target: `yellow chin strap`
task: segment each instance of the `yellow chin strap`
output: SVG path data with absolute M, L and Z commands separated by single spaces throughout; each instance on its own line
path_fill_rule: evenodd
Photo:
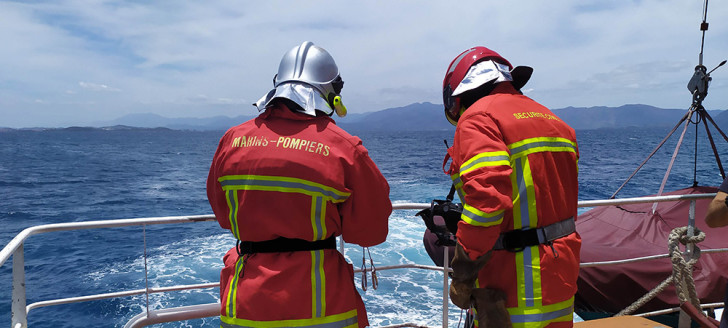
M 347 113 L 347 110 L 342 101 L 340 96 L 336 96 L 333 100 L 334 108 L 337 115 L 337 116 L 341 117 L 345 117 Z

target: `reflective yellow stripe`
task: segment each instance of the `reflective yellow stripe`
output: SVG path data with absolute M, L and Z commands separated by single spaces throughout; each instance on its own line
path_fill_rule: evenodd
M 318 318 L 292 320 L 270 321 L 256 321 L 224 316 L 221 316 L 221 327 L 228 328 L 254 327 L 267 328 L 294 327 L 298 327 L 305 328 L 309 327 L 314 328 L 339 328 L 358 327 L 357 310 L 352 310 L 344 313 Z
M 483 212 L 474 207 L 464 203 L 463 210 L 461 216 L 462 220 L 471 225 L 484 227 L 497 225 L 502 223 L 504 215 L 504 211 L 500 210 L 490 213 Z
M 324 262 L 323 256 L 324 254 L 323 250 L 317 250 L 315 251 L 310 251 L 312 260 L 311 273 L 312 299 L 312 317 L 316 318 L 319 317 L 323 317 L 326 312 L 325 282 L 325 273 L 323 264 Z
M 504 151 L 496 151 L 494 152 L 486 152 L 478 154 L 474 156 L 461 165 L 459 169 L 461 176 L 469 172 L 482 167 L 503 166 L 510 166 L 510 157 L 508 152 Z
M 235 238 L 240 240 L 236 217 L 237 218 L 239 205 L 237 192 L 228 190 L 230 191 L 226 191 L 226 199 L 229 211 L 229 219 L 231 227 L 231 231 L 235 237 Z
M 544 327 L 553 322 L 569 322 L 573 321 L 573 307 L 574 301 L 573 297 L 565 301 L 549 305 L 537 307 L 509 308 L 507 309 L 511 317 L 511 320 L 514 328 L 531 328 Z
M 313 232 L 313 236 L 314 240 L 324 240 L 327 235 L 327 231 L 325 223 L 326 207 L 326 201 L 321 197 L 312 197 L 311 212 L 311 221 Z
M 229 175 L 218 179 L 227 196 L 232 230 L 236 238 L 240 239 L 236 220 L 239 207 L 237 191 L 242 190 L 270 191 L 305 194 L 311 196 L 310 218 L 314 240 L 323 240 L 327 238 L 327 230 L 325 222 L 328 201 L 336 203 L 345 201 L 351 194 L 321 184 L 301 179 L 286 177 L 251 175 Z M 302 326 L 343 327 L 350 325 L 347 320 L 332 322 L 324 321 L 320 324 L 309 325 L 309 323 L 326 318 L 326 288 L 324 266 L 324 250 L 311 251 L 311 271 L 312 317 L 315 319 L 293 320 Z M 231 327 L 248 326 L 246 322 L 256 323 L 252 327 L 279 327 L 274 324 L 268 326 L 271 322 L 264 322 L 260 325 L 253 321 L 247 321 L 240 319 L 235 319 L 234 304 L 237 293 L 237 287 L 230 289 L 227 313 L 231 321 L 225 323 Z M 236 287 L 238 272 L 233 279 Z M 356 314 L 354 316 L 354 326 L 356 326 Z M 239 322 L 234 320 L 243 320 Z
M 555 137 L 538 137 L 536 138 L 531 138 L 522 140 L 508 145 L 509 150 L 510 149 L 512 158 L 526 156 L 533 153 L 540 152 L 576 152 L 577 147 L 575 142 L 565 138 Z
M 465 197 L 465 193 L 463 190 L 463 183 L 460 177 L 459 173 L 454 173 L 451 177 L 454 186 L 458 194 L 460 200 L 464 203 Z
M 218 179 L 224 191 L 231 190 L 248 190 L 271 191 L 300 193 L 312 196 L 317 196 L 322 197 L 326 200 L 336 203 L 345 201 L 351 194 L 343 191 L 314 182 L 296 178 L 275 176 L 249 175 L 231 175 L 221 177 Z
M 246 255 L 238 258 L 235 269 L 235 274 L 230 281 L 230 285 L 228 291 L 227 299 L 226 312 L 225 312 L 228 316 L 235 317 L 236 315 L 237 303 L 236 305 L 237 299 L 236 297 L 239 279 L 240 274 L 243 269 L 245 262 L 244 260 Z
M 533 228 L 538 226 L 538 218 L 536 208 L 535 190 L 528 157 L 515 157 L 512 166 L 514 170 L 511 176 L 511 180 L 513 185 L 513 229 Z M 519 307 L 527 307 L 540 306 L 542 298 L 539 246 L 526 247 L 522 252 L 515 253 L 516 259 L 517 297 Z

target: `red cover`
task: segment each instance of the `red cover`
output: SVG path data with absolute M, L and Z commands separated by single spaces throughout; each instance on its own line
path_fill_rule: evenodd
M 668 236 L 672 229 L 688 225 L 690 201 L 659 203 L 655 215 L 651 214 L 653 203 L 598 207 L 580 215 L 576 223 L 578 231 L 582 238 L 581 262 L 609 261 L 668 253 Z M 578 281 L 578 290 L 575 304 L 577 311 L 602 311 L 616 313 L 628 306 L 655 287 L 672 274 L 672 266 L 669 257 L 642 262 L 586 268 L 581 268 Z M 702 303 L 722 302 L 728 277 L 728 253 L 704 254 L 697 261 L 693 274 L 698 295 Z M 711 249 L 728 247 L 728 234 L 721 230 L 707 227 L 704 219 L 710 199 L 702 199 L 695 202 L 696 226 L 706 234 L 706 239 L 697 245 L 702 249 Z M 670 286 L 637 311 L 644 312 L 680 306 L 672 283 Z M 664 195 L 715 193 L 718 188 L 698 186 L 662 194 Z

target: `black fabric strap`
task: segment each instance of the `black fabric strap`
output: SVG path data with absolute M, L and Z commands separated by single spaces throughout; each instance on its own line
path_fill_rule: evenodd
M 313 241 L 308 241 L 300 239 L 292 239 L 281 237 L 272 240 L 257 242 L 243 241 L 238 243 L 237 248 L 239 255 L 258 253 L 294 252 L 297 251 L 308 251 L 326 249 L 336 249 L 336 239 L 333 235 L 325 240 Z
M 493 250 L 506 250 L 516 252 L 522 251 L 524 248 L 541 244 L 548 244 L 559 238 L 566 236 L 576 231 L 574 217 L 569 218 L 543 227 L 532 229 L 521 229 L 504 232 L 499 237 L 494 246 Z

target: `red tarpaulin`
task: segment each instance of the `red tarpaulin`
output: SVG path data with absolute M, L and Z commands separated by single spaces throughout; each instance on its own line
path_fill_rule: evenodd
M 652 214 L 653 203 L 597 207 L 579 215 L 576 225 L 582 239 L 581 262 L 591 262 L 608 261 L 662 254 L 668 254 L 668 236 L 674 228 L 688 226 L 690 201 L 664 202 L 658 204 L 656 213 Z M 576 311 L 600 311 L 615 313 L 620 311 L 654 288 L 673 273 L 670 258 L 663 258 L 634 263 L 584 268 L 580 270 L 576 300 Z M 725 294 L 725 288 L 728 281 L 728 253 L 703 253 L 698 261 L 693 272 L 697 293 L 702 303 L 722 302 Z M 696 226 L 706 234 L 705 240 L 697 245 L 702 249 L 728 248 L 728 230 L 717 228 L 710 228 L 703 222 L 710 199 L 701 199 L 696 201 L 695 212 Z M 679 306 L 674 284 L 667 288 L 651 301 L 636 311 L 645 312 Z M 713 193 L 717 192 L 717 187 L 693 187 L 662 194 L 671 195 Z

